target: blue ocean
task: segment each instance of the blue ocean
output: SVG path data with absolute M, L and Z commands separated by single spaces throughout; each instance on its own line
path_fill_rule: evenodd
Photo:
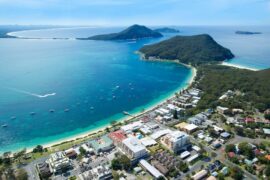
M 123 27 L 85 27 L 81 28 L 71 28 L 44 30 L 25 31 L 13 33 L 15 35 L 25 37 L 44 38 L 46 39 L 0 39 L 0 125 L 8 125 L 4 128 L 0 128 L 0 152 L 16 150 L 26 147 L 32 147 L 38 144 L 46 144 L 92 130 L 108 124 L 114 120 L 118 120 L 124 117 L 123 110 L 132 113 L 136 113 L 153 106 L 187 85 L 192 75 L 191 69 L 176 63 L 143 61 L 135 52 L 144 45 L 154 43 L 173 36 L 177 34 L 165 34 L 164 38 L 154 39 L 145 39 L 134 41 L 83 41 L 75 40 L 76 37 L 88 37 L 92 35 L 121 31 Z M 269 28 L 259 27 L 198 27 L 176 27 L 182 32 L 178 35 L 188 35 L 206 33 L 210 34 L 222 45 L 232 50 L 237 57 L 229 62 L 253 68 L 262 69 L 270 67 L 270 33 Z M 234 34 L 235 30 L 260 31 L 264 34 L 248 36 Z M 45 38 L 71 38 L 66 40 Z

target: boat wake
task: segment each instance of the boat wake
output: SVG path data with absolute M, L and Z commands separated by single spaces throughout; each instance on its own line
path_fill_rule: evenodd
M 56 94 L 57 93 L 53 93 L 43 94 L 45 95 L 33 93 L 27 91 L 21 90 L 14 88 L 7 88 L 16 92 L 17 92 L 29 95 L 40 98 L 45 98 L 51 96 L 55 96 Z

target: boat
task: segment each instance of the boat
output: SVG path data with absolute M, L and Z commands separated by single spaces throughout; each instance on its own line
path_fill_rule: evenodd
M 63 111 L 68 112 L 69 112 L 69 109 L 68 108 Z
M 123 111 L 123 114 L 126 115 L 130 115 L 127 111 Z
M 91 110 L 94 110 L 94 107 L 90 107 Z
M 32 116 L 36 114 L 35 112 L 30 112 L 30 116 L 31 114 Z
M 2 128 L 6 128 L 8 125 L 7 124 L 3 124 L 2 127 Z
M 48 110 L 52 113 L 56 111 L 53 109 Z
M 14 120 L 16 119 L 16 116 L 13 116 L 9 119 Z

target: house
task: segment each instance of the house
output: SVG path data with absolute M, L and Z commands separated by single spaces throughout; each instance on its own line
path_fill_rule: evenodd
M 156 145 L 157 143 L 155 140 L 150 137 L 147 137 L 140 139 L 141 143 L 146 147 Z
M 201 180 L 207 176 L 208 172 L 206 170 L 202 170 L 200 171 L 193 176 L 192 177 L 193 180 Z
M 263 128 L 263 130 L 264 134 L 270 136 L 270 129 L 266 128 Z
M 151 135 L 150 136 L 151 138 L 156 140 L 157 139 L 163 136 L 172 132 L 172 130 L 168 129 L 165 129 L 157 131 Z
M 148 156 L 148 153 L 145 146 L 136 138 L 134 137 L 130 137 L 123 140 L 121 145 L 120 148 L 124 154 L 126 154 L 129 158 L 135 162 L 138 160 Z
M 228 113 L 229 112 L 229 108 L 225 107 L 217 106 L 217 108 L 216 109 L 218 113 L 223 115 Z
M 221 138 L 225 139 L 229 139 L 231 135 L 230 133 L 226 132 L 222 132 L 220 135 Z
M 65 153 L 68 158 L 72 159 L 77 157 L 77 152 L 72 148 L 65 150 Z
M 172 132 L 162 137 L 161 138 L 161 143 L 169 149 L 175 153 L 179 152 L 181 150 L 185 149 L 187 145 L 191 144 L 190 143 L 189 141 L 189 137 L 186 133 L 179 131 L 172 131 Z
M 198 125 L 200 125 L 207 120 L 208 120 L 208 118 L 206 114 L 204 113 L 200 113 L 192 117 L 187 120 L 189 122 L 187 123 Z
M 197 126 L 194 124 L 189 124 L 185 122 L 182 122 L 174 126 L 177 128 L 181 130 L 186 132 L 186 133 L 190 134 L 196 131 L 198 127 L 199 126 Z
M 68 169 L 72 167 L 72 165 L 70 159 L 66 156 L 65 152 L 61 151 L 59 152 L 58 152 L 51 154 L 49 158 L 46 162 L 49 166 L 51 172 L 56 173 L 54 174 L 60 173 L 67 170 Z
M 114 148 L 114 145 L 112 139 L 109 138 L 108 135 L 103 135 L 105 136 L 102 136 L 96 139 L 92 140 L 91 140 L 88 142 L 89 146 L 93 147 L 95 153 L 97 154 L 101 152 L 104 152 L 109 151 Z
M 140 160 L 139 164 L 140 164 L 142 168 L 143 168 L 147 171 L 156 179 L 161 178 L 159 177 L 163 177 L 163 174 L 150 164 L 145 160 L 143 159 L 141 160 Z

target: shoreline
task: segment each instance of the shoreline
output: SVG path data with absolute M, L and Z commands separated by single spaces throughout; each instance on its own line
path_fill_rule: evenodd
M 142 113 L 140 110 L 133 109 L 137 111 L 135 112 L 137 113 L 131 113 L 132 116 L 128 117 L 125 116 L 116 120 L 117 123 L 128 122 L 140 117 L 149 112 L 152 111 L 162 104 L 175 97 L 175 92 L 178 92 L 185 89 L 188 89 L 190 86 L 194 81 L 197 74 L 197 70 L 195 67 L 185 64 L 179 62 L 174 60 L 173 61 L 167 60 L 161 60 L 157 59 L 154 61 L 168 62 L 177 63 L 182 65 L 190 69 L 191 69 L 191 75 L 184 81 L 185 85 L 181 84 L 181 87 L 179 87 L 175 90 L 174 90 L 167 96 L 163 98 L 157 102 L 154 102 L 153 105 L 149 105 Z M 90 137 L 91 136 L 101 132 L 105 132 L 106 128 L 111 128 L 110 122 L 108 122 L 108 123 L 94 129 L 88 130 L 84 132 L 69 136 L 69 137 L 59 139 L 51 142 L 45 143 L 36 144 L 35 146 L 23 147 L 21 148 L 26 148 L 26 152 L 28 153 L 32 152 L 32 151 L 36 145 L 41 145 L 44 147 L 42 148 L 47 148 L 49 149 L 56 146 L 70 142 L 78 140 L 82 140 Z M 20 151 L 20 149 L 15 149 L 17 150 L 11 150 L 13 154 L 14 153 Z M 2 151 L 0 154 L 3 153 Z M 151 61 L 153 60 L 148 60 Z
M 175 60 L 166 60 L 156 59 L 155 61 L 167 62 L 171 62 L 180 64 L 187 67 L 191 69 L 191 76 L 188 81 L 188 82 L 184 87 L 180 87 L 167 97 L 156 103 L 147 108 L 145 111 L 136 113 L 134 114 L 131 113 L 132 117 L 124 117 L 117 120 L 115 121 L 118 123 L 129 121 L 138 118 L 151 111 L 152 111 L 162 104 L 175 97 L 175 95 L 174 93 L 183 90 L 188 89 L 195 80 L 195 78 L 197 74 L 197 69 L 194 67 L 190 65 L 185 64 Z M 44 148 L 49 148 L 62 144 L 66 142 L 73 141 L 80 139 L 83 139 L 95 134 L 101 131 L 105 131 L 107 127 L 108 128 L 110 128 L 112 126 L 109 124 L 107 124 L 103 126 L 93 130 L 89 130 L 89 131 L 76 135 L 73 137 L 69 137 L 65 139 L 54 141 L 56 142 L 48 143 L 43 145 Z M 26 152 L 31 152 L 33 149 L 34 148 L 30 148 L 26 150 L 28 151 Z
M 224 61 L 220 64 L 224 66 L 234 67 L 240 69 L 244 69 L 254 71 L 259 71 L 259 69 L 246 67 L 247 66 L 238 65 L 229 63 L 229 62 Z

